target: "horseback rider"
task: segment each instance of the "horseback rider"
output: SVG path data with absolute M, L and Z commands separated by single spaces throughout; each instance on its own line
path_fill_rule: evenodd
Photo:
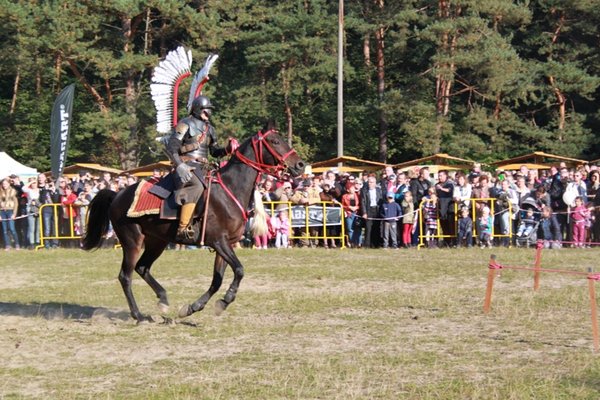
M 208 159 L 208 154 L 218 159 L 234 152 L 237 147 L 237 140 L 230 138 L 226 148 L 218 147 L 215 129 L 210 122 L 210 117 L 214 108 L 209 98 L 202 95 L 193 100 L 189 116 L 178 122 L 167 142 L 166 146 L 167 152 L 176 167 L 177 183 L 177 190 L 175 194 L 175 201 L 181 206 L 180 219 L 177 234 L 177 240 L 188 240 L 194 237 L 193 227 L 189 224 L 195 210 L 196 205 L 204 190 L 204 184 L 200 177 L 204 177 L 210 166 Z

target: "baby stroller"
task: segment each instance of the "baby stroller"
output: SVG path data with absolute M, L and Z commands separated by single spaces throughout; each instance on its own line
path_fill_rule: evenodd
M 527 218 L 528 211 L 533 210 L 533 224 L 530 229 L 525 230 L 526 234 L 518 235 L 518 229 L 515 233 L 516 240 L 515 242 L 517 247 L 526 247 L 535 246 L 537 239 L 537 233 L 541 217 L 541 211 L 536 203 L 534 199 L 527 198 L 522 202 L 518 217 L 519 225 Z

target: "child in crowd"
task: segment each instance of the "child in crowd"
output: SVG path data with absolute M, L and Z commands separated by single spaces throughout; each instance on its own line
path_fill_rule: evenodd
M 389 191 L 386 196 L 386 201 L 380 207 L 380 217 L 384 219 L 382 222 L 383 246 L 384 250 L 390 246 L 394 249 L 398 249 L 397 236 L 397 221 L 402 214 L 402 210 L 399 204 L 395 202 L 395 192 Z
M 279 211 L 276 216 L 273 217 L 271 222 L 272 228 L 275 234 L 275 247 L 279 249 L 280 248 L 288 248 L 289 246 L 288 240 L 290 228 L 288 216 L 288 211 Z
M 415 229 L 416 215 L 415 217 L 413 198 L 412 193 L 408 191 L 404 193 L 404 197 L 402 201 L 402 213 L 403 211 L 402 224 L 403 227 L 402 232 L 402 239 L 404 247 L 407 248 L 411 247 L 412 241 L 412 235 Z
M 491 242 L 493 223 L 493 219 L 490 215 L 490 211 L 489 207 L 485 206 L 481 209 L 481 217 L 479 217 L 477 221 L 479 236 L 479 241 L 481 248 L 484 248 L 485 246 L 492 247 Z
M 595 202 L 591 201 L 587 204 L 589 216 L 586 221 L 585 225 L 586 229 L 586 242 L 588 247 L 590 248 L 591 242 L 595 241 L 594 238 L 595 234 L 594 233 L 594 228 L 596 224 L 595 209 L 594 203 Z M 600 195 L 600 193 L 597 194 Z
M 519 237 L 529 237 L 535 226 L 536 222 L 534 215 L 534 209 L 528 209 L 526 213 L 525 217 L 522 218 L 517 231 L 516 236 Z
M 583 203 L 583 199 L 580 195 L 575 198 L 575 207 L 571 211 L 571 218 L 573 222 L 572 227 L 572 231 L 573 237 L 574 247 L 583 247 L 586 239 L 586 223 L 590 218 L 590 214 L 588 209 Z
M 437 234 L 438 222 L 438 201 L 437 196 L 434 189 L 430 187 L 428 198 L 423 204 L 422 210 L 423 214 L 424 223 L 425 231 L 425 236 L 427 243 L 427 247 L 437 247 L 437 242 L 435 238 Z
M 556 216 L 553 213 L 553 209 L 548 206 L 544 206 L 542 209 L 540 224 L 538 231 L 538 239 L 544 240 L 543 241 L 544 248 L 550 248 L 557 249 L 561 248 L 561 241 L 562 239 L 561 228 Z
M 465 246 L 466 247 L 472 247 L 472 241 L 473 221 L 470 216 L 468 207 L 462 207 L 460 213 L 460 217 L 458 221 L 458 243 L 459 247 Z

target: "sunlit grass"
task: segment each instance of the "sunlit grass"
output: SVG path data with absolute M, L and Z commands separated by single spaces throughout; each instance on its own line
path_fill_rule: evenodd
M 220 318 L 213 315 L 213 305 L 230 283 L 233 274 L 228 270 L 223 287 L 204 311 L 182 321 L 175 319 L 179 306 L 197 299 L 211 283 L 213 254 L 206 251 L 167 251 L 156 263 L 152 271 L 169 292 L 172 308 L 166 316 L 177 320 L 176 324 L 136 324 L 128 317 L 129 311 L 117 278 L 121 251 L 105 250 L 89 253 L 73 250 L 5 253 L 0 260 L 0 348 L 4 361 L 0 368 L 0 398 L 262 399 L 363 399 L 367 398 L 448 399 L 547 399 L 596 398 L 600 387 L 600 364 L 593 352 L 587 279 L 555 274 L 542 274 L 540 292 L 532 292 L 533 278 L 530 272 L 504 270 L 495 283 L 491 314 L 482 313 L 489 255 L 496 252 L 499 264 L 533 266 L 534 250 L 516 249 L 391 251 L 306 249 L 254 251 L 238 250 L 246 272 L 236 300 Z M 600 250 L 564 250 L 543 252 L 543 267 L 584 271 L 596 264 Z M 133 288 L 141 310 L 160 320 L 153 291 L 137 276 Z

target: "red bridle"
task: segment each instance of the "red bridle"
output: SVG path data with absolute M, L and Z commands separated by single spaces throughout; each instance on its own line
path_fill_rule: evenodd
M 241 162 L 255 169 L 261 173 L 266 173 L 274 176 L 278 172 L 286 169 L 285 160 L 292 155 L 296 155 L 296 151 L 293 149 L 282 155 L 273 149 L 266 139 L 271 133 L 277 133 L 277 130 L 270 130 L 264 133 L 260 131 L 252 138 L 252 148 L 253 148 L 256 160 L 252 160 L 245 156 L 237 149 L 234 153 Z M 277 165 L 270 165 L 265 163 L 263 159 L 265 147 L 268 151 L 277 162 Z M 260 179 L 260 174 L 256 179 Z
M 260 131 L 252 139 L 252 145 L 256 160 L 252 160 L 244 156 L 237 148 L 234 153 L 241 162 L 260 172 L 257 177 L 256 182 L 261 179 L 261 173 L 266 173 L 274 176 L 278 171 L 286 170 L 285 161 L 291 154 L 296 154 L 294 148 L 282 155 L 275 151 L 265 138 L 272 133 L 278 133 L 274 130 L 270 130 L 264 133 Z M 245 222 L 248 218 L 248 214 L 240 202 L 224 183 L 219 172 L 217 172 L 216 176 L 212 178 L 214 182 L 220 184 L 228 195 L 241 210 Z M 275 159 L 278 165 L 269 165 L 264 163 L 263 156 L 265 147 Z

